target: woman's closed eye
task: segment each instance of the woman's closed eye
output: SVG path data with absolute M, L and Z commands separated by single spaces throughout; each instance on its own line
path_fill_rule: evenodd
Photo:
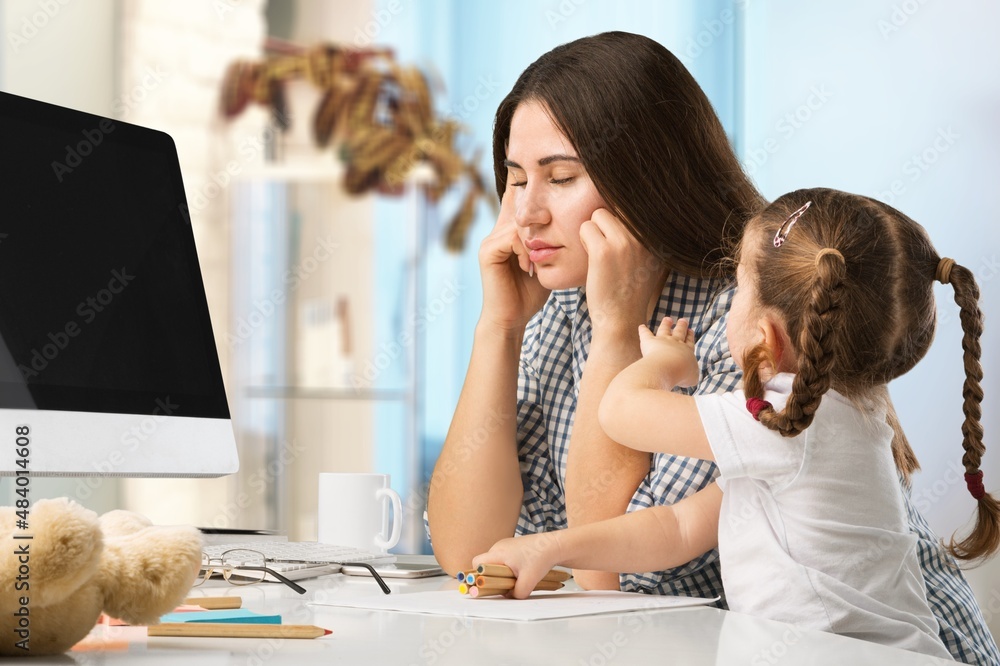
M 555 185 L 569 184 L 576 178 L 573 176 L 563 178 L 557 179 L 549 179 L 549 183 Z M 527 180 L 517 182 L 512 182 L 509 184 L 513 187 L 525 187 L 527 184 Z

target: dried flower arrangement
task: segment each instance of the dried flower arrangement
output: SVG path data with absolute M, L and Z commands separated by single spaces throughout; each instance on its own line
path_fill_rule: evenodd
M 251 102 L 270 107 L 275 124 L 283 130 L 288 128 L 284 82 L 302 77 L 324 92 L 313 117 L 313 137 L 318 147 L 335 147 L 346 168 L 343 187 L 353 195 L 373 191 L 389 195 L 400 195 L 409 172 L 422 162 L 431 166 L 434 180 L 423 185 L 429 200 L 436 203 L 446 191 L 464 177 L 469 181 L 468 189 L 446 232 L 445 245 L 454 252 L 463 249 L 479 198 L 485 198 L 496 208 L 495 200 L 487 196 L 483 178 L 475 166 L 479 154 L 467 161 L 457 153 L 454 140 L 463 127 L 453 119 L 438 117 L 434 110 L 432 96 L 426 77 L 417 68 L 400 66 L 389 49 L 349 49 L 333 45 L 323 45 L 307 50 L 269 40 L 267 58 L 262 62 L 236 61 L 228 67 L 223 83 L 221 111 L 227 119 L 239 115 Z

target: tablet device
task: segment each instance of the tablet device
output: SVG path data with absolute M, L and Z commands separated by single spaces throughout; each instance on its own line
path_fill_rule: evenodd
M 398 578 L 411 579 L 447 575 L 432 556 L 406 555 L 398 555 L 396 563 L 388 564 L 374 565 L 375 571 L 384 578 Z M 365 567 L 344 565 L 341 569 L 342 574 L 358 576 L 370 576 L 370 572 Z

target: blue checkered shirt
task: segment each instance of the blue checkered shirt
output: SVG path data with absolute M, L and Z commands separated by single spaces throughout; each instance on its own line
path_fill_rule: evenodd
M 592 328 L 583 289 L 554 291 L 540 312 L 530 322 L 525 331 L 520 364 L 517 405 L 520 466 L 525 493 L 516 533 L 523 534 L 561 529 L 567 527 L 564 488 L 567 456 L 581 378 L 590 347 Z M 919 536 L 918 549 L 930 606 L 938 620 L 942 641 L 956 659 L 968 663 L 1000 666 L 1000 654 L 966 580 L 949 555 L 944 552 L 922 516 L 916 511 L 904 486 L 904 493 L 912 531 Z M 736 390 L 742 375 L 730 356 L 725 334 L 726 316 L 735 290 L 719 280 L 689 278 L 673 272 L 668 278 L 649 326 L 653 331 L 664 316 L 687 318 L 695 332 L 702 379 L 693 392 L 701 394 Z M 629 511 L 656 505 L 670 505 L 712 483 L 718 471 L 710 461 L 654 453 L 649 472 L 630 501 Z M 708 597 L 723 596 L 719 606 L 725 605 L 716 549 L 682 566 L 667 571 L 623 574 L 620 580 L 621 590 Z

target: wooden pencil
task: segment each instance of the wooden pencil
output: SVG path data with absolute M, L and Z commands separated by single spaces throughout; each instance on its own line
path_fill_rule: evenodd
M 481 575 L 475 579 L 475 586 L 481 588 L 488 588 L 504 590 L 514 589 L 516 579 L 508 577 L 487 576 Z
M 238 596 L 226 596 L 222 597 L 190 597 L 184 600 L 184 605 L 194 605 L 199 606 L 207 610 L 216 610 L 239 609 L 242 605 L 242 599 Z
M 332 633 L 332 631 L 311 625 L 253 624 L 213 623 L 192 623 L 165 623 L 148 626 L 148 636 L 163 637 L 212 637 L 312 639 Z
M 491 594 L 499 594 L 514 589 L 515 579 L 511 578 L 500 578 L 493 576 L 480 576 L 476 581 L 476 585 L 470 585 L 467 591 L 462 593 L 474 596 L 487 596 L 481 590 L 499 590 L 499 592 L 491 592 Z M 551 592 L 563 589 L 563 584 L 557 581 L 551 580 L 542 580 L 537 583 L 534 588 L 534 592 Z
M 514 589 L 516 583 L 516 579 L 504 577 L 478 576 L 475 582 L 475 587 L 484 588 L 506 590 Z M 548 581 L 542 580 L 537 583 L 533 589 L 540 591 L 551 591 L 560 589 L 564 586 L 563 583 L 556 581 Z
M 493 564 L 481 564 L 477 570 L 480 575 L 509 578 L 514 578 L 512 570 L 505 565 Z M 549 581 L 564 582 L 573 576 L 567 571 L 557 569 L 551 569 L 541 580 Z

